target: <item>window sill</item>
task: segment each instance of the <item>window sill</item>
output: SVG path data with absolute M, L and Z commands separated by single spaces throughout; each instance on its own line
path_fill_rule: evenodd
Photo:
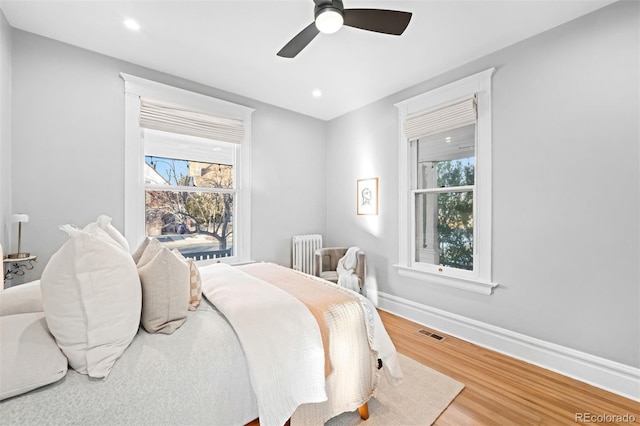
M 218 263 L 226 263 L 232 266 L 241 266 L 247 264 L 255 263 L 255 260 L 243 260 L 239 258 L 234 256 L 224 257 L 216 258 L 201 260 L 196 260 L 196 264 L 200 267 Z
M 397 265 L 393 265 L 398 271 L 399 275 L 406 277 L 420 280 L 435 284 L 456 288 L 485 295 L 491 295 L 494 288 L 499 284 L 481 280 L 457 277 L 430 272 L 415 268 L 396 264 Z

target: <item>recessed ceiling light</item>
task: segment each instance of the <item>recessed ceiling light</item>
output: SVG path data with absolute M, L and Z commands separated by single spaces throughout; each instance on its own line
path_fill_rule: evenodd
M 139 31 L 140 29 L 140 25 L 136 20 L 129 18 L 128 18 L 124 20 L 123 23 L 127 28 L 133 31 Z
M 322 91 L 318 89 L 316 89 L 312 91 L 312 95 L 314 98 L 318 98 L 322 96 Z

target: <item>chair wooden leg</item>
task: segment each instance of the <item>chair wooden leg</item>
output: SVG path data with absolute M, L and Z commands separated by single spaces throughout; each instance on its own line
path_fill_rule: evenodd
M 369 414 L 368 403 L 364 403 L 363 405 L 358 408 L 358 412 L 362 420 L 366 420 L 369 418 Z

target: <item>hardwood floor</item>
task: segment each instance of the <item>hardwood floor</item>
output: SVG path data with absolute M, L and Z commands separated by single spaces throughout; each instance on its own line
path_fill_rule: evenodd
M 465 388 L 436 421 L 435 425 L 555 425 L 583 423 L 596 424 L 630 424 L 615 417 L 597 419 L 593 417 L 605 415 L 635 417 L 633 424 L 640 424 L 640 403 L 622 397 L 564 376 L 483 348 L 427 328 L 381 310 L 380 315 L 390 336 L 399 352 L 465 384 Z M 419 333 L 420 328 L 445 337 L 441 342 Z M 579 422 L 581 413 L 585 413 Z
M 455 338 L 412 322 L 384 311 L 379 311 L 382 320 L 398 351 L 465 384 L 465 388 L 436 421 L 435 425 L 469 426 L 476 425 L 495 425 L 504 426 L 586 424 L 640 424 L 640 403 L 622 397 L 578 381 Z M 419 333 L 420 328 L 445 337 L 441 342 Z M 630 422 L 613 418 L 593 418 L 602 415 L 635 417 L 635 421 Z M 247 426 L 259 426 L 257 419 Z M 581 421 L 576 417 L 584 413 Z

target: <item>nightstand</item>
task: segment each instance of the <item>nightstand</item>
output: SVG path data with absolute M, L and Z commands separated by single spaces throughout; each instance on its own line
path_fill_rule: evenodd
M 3 264 L 4 280 L 9 280 L 13 278 L 13 276 L 20 276 L 24 275 L 26 271 L 33 269 L 37 260 L 37 256 L 33 255 L 29 255 L 31 256 L 20 258 L 8 258 L 7 256 L 3 257 Z

